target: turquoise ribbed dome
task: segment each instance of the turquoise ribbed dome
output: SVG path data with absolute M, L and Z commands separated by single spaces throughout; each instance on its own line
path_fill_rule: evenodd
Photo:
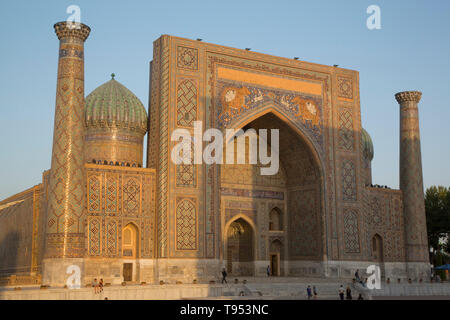
M 114 74 L 112 74 L 112 79 L 92 91 L 86 98 L 86 125 L 89 127 L 115 127 L 127 129 L 134 131 L 141 131 L 145 134 L 147 127 L 147 113 L 142 103 L 130 90 L 114 79 Z
M 370 160 L 372 160 L 374 156 L 374 149 L 372 140 L 368 132 L 363 128 L 362 127 L 361 135 L 363 151 L 364 156 Z

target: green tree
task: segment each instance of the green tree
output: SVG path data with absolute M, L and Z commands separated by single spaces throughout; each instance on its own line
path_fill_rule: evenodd
M 448 237 L 450 234 L 450 188 L 446 188 L 442 186 L 432 186 L 426 190 L 425 197 L 425 204 L 427 224 L 428 241 L 433 250 L 434 251 L 448 248 L 442 248 L 439 244 L 439 239 L 443 237 Z

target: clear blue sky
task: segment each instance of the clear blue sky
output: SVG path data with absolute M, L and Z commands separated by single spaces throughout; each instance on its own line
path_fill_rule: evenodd
M 419 107 L 424 179 L 425 187 L 432 185 L 450 185 L 450 5 L 450 1 L 384 1 L 374 0 L 334 1 L 267 0 L 249 1 L 194 1 L 155 0 L 139 1 L 61 1 L 37 1 L 5 0 L 0 3 L 0 58 L 0 200 L 41 182 L 42 171 L 50 167 L 58 51 L 58 41 L 53 29 L 53 23 L 67 19 L 66 7 L 73 4 L 80 6 L 82 22 L 90 26 L 92 31 L 86 43 L 85 61 L 86 95 L 109 79 L 112 72 L 116 73 L 116 79 L 133 91 L 147 107 L 148 94 L 149 62 L 152 58 L 152 42 L 162 34 L 175 35 L 240 48 L 250 47 L 255 51 L 286 57 L 298 56 L 301 60 L 358 70 L 360 74 L 360 87 L 362 122 L 374 141 L 373 182 L 398 188 L 399 172 L 399 107 L 394 98 L 394 93 L 405 90 L 419 90 L 424 93 Z M 381 30 L 370 31 L 366 27 L 366 7 L 376 3 L 381 9 Z

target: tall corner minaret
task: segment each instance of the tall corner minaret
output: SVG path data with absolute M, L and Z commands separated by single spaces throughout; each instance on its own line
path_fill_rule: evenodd
M 400 106 L 400 186 L 403 196 L 403 201 L 405 233 L 405 241 L 406 259 L 409 276 L 418 276 L 425 272 L 429 272 L 429 253 L 427 235 L 423 183 L 418 110 L 418 104 L 421 98 L 422 93 L 418 91 L 406 91 L 397 93 L 395 97 Z
M 84 79 L 84 43 L 90 32 L 90 28 L 82 23 L 64 22 L 55 23 L 54 28 L 59 41 L 59 54 L 55 111 L 53 143 L 48 198 L 45 249 L 43 264 L 43 273 L 45 284 L 60 283 L 63 275 L 57 275 L 64 272 L 61 263 L 62 259 L 75 258 L 82 258 L 84 254 L 84 230 L 85 182 L 84 159 L 85 112 Z

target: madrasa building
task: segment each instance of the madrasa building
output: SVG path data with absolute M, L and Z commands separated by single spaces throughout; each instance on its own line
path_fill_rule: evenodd
M 81 23 L 75 28 L 63 21 L 53 25 L 59 40 L 59 54 L 51 168 L 42 174 L 42 183 L 0 202 L 0 270 L 2 278 L 54 286 L 64 285 L 69 277 L 68 268 L 73 265 L 80 267 L 82 284 L 89 283 L 95 278 L 102 278 L 109 283 L 207 282 L 218 278 L 223 267 L 232 276 L 265 276 L 269 265 L 272 276 L 316 277 L 339 279 L 351 278 L 358 268 L 362 272 L 370 265 L 378 265 L 384 278 L 426 278 L 430 271 L 424 204 L 418 115 L 419 91 L 408 91 L 395 94 L 400 112 L 400 191 L 372 186 L 371 163 L 374 153 L 371 136 L 362 128 L 359 87 L 359 75 L 357 71 L 274 56 L 166 35 L 154 41 L 150 73 L 148 113 L 141 101 L 114 77 L 84 97 L 84 43 L 92 29 Z M 175 129 L 194 130 L 194 121 L 202 121 L 204 129 L 279 129 L 279 171 L 274 175 L 260 175 L 263 164 L 175 164 L 169 154 L 176 143 L 170 139 Z M 148 144 L 144 155 L 143 141 L 146 134 Z

